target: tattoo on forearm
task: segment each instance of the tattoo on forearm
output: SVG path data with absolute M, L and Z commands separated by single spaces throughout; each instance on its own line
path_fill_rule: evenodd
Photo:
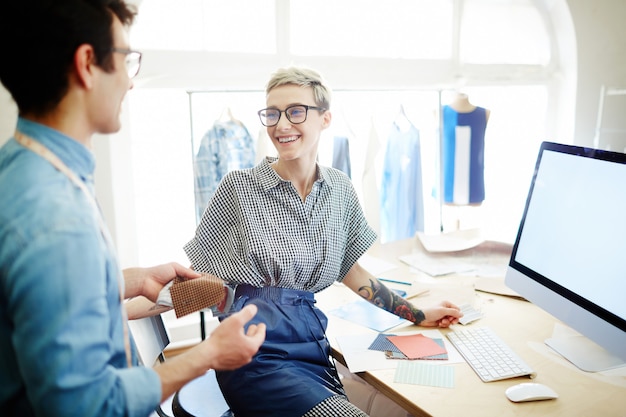
M 425 318 L 424 313 L 419 309 L 415 307 L 409 302 L 391 290 L 375 278 L 375 280 L 370 280 L 370 286 L 363 286 L 359 288 L 359 295 L 377 306 L 398 316 L 417 324 L 421 323 Z

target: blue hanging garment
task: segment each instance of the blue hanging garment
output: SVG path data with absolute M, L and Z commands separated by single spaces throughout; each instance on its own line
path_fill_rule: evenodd
M 213 195 L 219 183 L 225 174 L 232 170 L 250 168 L 254 166 L 256 153 L 254 141 L 245 126 L 236 119 L 224 121 L 216 121 L 211 129 L 206 132 L 202 139 L 193 163 L 195 184 L 194 182 L 196 214 L 196 222 L 199 223 L 208 202 Z
M 484 138 L 487 122 L 487 109 L 478 106 L 472 112 L 458 112 L 448 105 L 443 105 L 442 173 L 443 177 L 443 199 L 445 203 L 458 205 L 479 204 L 485 199 L 484 170 Z
M 349 138 L 342 136 L 335 136 L 333 146 L 333 154 L 332 167 L 340 170 L 346 174 L 351 179 L 351 165 L 349 147 Z
M 381 242 L 391 241 L 413 237 L 417 231 L 424 231 L 423 193 L 420 138 L 419 131 L 411 123 L 405 131 L 395 123 L 387 142 L 381 187 Z

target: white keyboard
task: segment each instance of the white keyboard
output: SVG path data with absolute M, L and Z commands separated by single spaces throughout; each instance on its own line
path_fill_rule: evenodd
M 533 378 L 537 375 L 517 354 L 488 327 L 479 327 L 477 328 L 469 328 L 449 332 L 446 336 L 477 374 L 483 382 L 489 382 L 521 376 L 529 376 Z

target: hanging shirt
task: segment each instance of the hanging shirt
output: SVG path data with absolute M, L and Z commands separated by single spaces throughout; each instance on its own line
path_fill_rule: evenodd
M 254 166 L 256 151 L 254 141 L 246 128 L 241 122 L 234 120 L 216 121 L 213 126 L 202 138 L 200 146 L 194 158 L 194 172 L 195 182 L 194 187 L 195 193 L 196 221 L 199 222 L 208 202 L 214 193 L 219 183 L 227 172 L 237 169 L 250 168 Z
M 395 122 L 387 142 L 381 187 L 381 243 L 413 237 L 417 231 L 424 231 L 423 193 L 420 140 L 419 131 L 411 124 L 403 131 Z
M 344 136 L 335 136 L 333 146 L 333 154 L 332 167 L 340 170 L 346 174 L 351 179 L 351 165 L 349 147 L 349 139 Z
M 443 109 L 442 173 L 443 177 L 443 198 L 445 203 L 462 205 L 471 204 L 479 204 L 485 199 L 484 172 L 484 137 L 486 129 L 487 119 L 486 108 L 476 107 L 473 111 L 466 113 L 459 113 L 446 104 Z
M 368 141 L 362 178 L 362 185 L 363 207 L 368 222 L 377 235 L 380 235 L 380 202 L 379 185 L 376 174 L 376 160 L 380 149 L 380 145 L 375 126 L 372 119 Z

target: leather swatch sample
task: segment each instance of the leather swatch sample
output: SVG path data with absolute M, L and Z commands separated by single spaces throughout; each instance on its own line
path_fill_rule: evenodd
M 226 295 L 224 283 L 220 278 L 210 274 L 204 274 L 200 277 L 192 279 L 185 279 L 180 277 L 176 277 L 170 289 L 173 307 L 177 318 L 217 305 Z

